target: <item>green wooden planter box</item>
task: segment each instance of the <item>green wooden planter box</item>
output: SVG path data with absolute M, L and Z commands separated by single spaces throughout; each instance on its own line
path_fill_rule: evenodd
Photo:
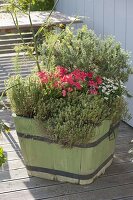
M 117 134 L 118 127 L 116 126 L 111 129 L 110 128 L 111 121 L 107 120 L 103 121 L 102 125 L 95 129 L 96 136 L 91 140 L 89 144 L 85 145 L 74 146 L 73 148 L 65 148 L 58 144 L 53 142 L 45 136 L 44 128 L 42 122 L 32 119 L 17 116 L 13 115 L 16 128 L 22 152 L 25 162 L 26 167 L 29 175 L 31 176 L 35 176 L 52 180 L 82 184 L 88 184 L 92 182 L 97 177 L 104 173 L 106 168 L 109 167 L 112 162 L 115 146 L 115 140 L 114 133 Z

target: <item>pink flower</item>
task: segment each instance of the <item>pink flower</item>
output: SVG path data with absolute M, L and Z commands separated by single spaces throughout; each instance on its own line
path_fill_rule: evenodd
M 41 78 L 42 78 L 47 75 L 47 73 L 43 71 L 39 71 L 41 72 L 37 72 L 37 75 Z
M 62 94 L 64 98 L 67 94 L 66 90 L 62 90 Z
M 42 83 L 48 83 L 48 74 L 46 72 L 42 71 L 40 72 L 37 73 L 37 74 L 39 77 Z
M 85 72 L 78 69 L 77 69 L 72 72 L 72 73 L 74 77 L 75 80 L 77 81 L 82 80 L 80 81 L 84 81 L 87 76 L 87 72 L 86 74 Z
M 96 79 L 98 85 L 102 84 L 102 82 L 103 82 L 101 77 L 99 76 L 97 76 Z
M 67 92 L 72 92 L 73 90 L 74 89 L 70 87 L 66 89 L 69 91 Z
M 64 75 L 68 73 L 68 70 L 65 68 L 61 66 L 57 66 L 56 69 L 59 74 L 59 77 L 63 77 Z
M 93 72 L 88 72 L 87 75 L 88 78 L 92 78 L 93 76 Z
M 73 75 L 71 74 L 67 74 L 69 75 L 65 75 L 61 78 L 61 82 L 66 83 L 73 85 L 74 83 L 73 79 Z
M 55 81 L 53 85 L 53 87 L 57 88 L 61 88 L 61 85 L 59 81 Z
M 83 89 L 82 88 L 81 84 L 79 82 L 75 82 L 73 85 L 79 90 Z
M 98 93 L 99 92 L 95 89 L 91 89 L 89 92 L 90 94 L 97 95 Z
M 90 86 L 93 87 L 91 86 L 95 87 L 96 83 L 95 84 L 94 80 L 90 80 L 88 83 L 88 86 Z

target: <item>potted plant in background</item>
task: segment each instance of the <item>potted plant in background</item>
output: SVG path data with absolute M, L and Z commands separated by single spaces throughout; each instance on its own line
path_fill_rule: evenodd
M 131 71 L 129 63 L 129 56 L 112 37 L 102 39 L 96 36 L 93 31 L 89 30 L 84 26 L 75 33 L 69 27 L 61 32 L 53 31 L 43 31 L 45 38 L 41 46 L 36 46 L 37 54 L 37 67 L 32 74 L 24 78 L 19 75 L 11 76 L 6 83 L 6 87 L 10 88 L 7 92 L 7 97 L 9 98 L 16 128 L 25 162 L 26 167 L 29 175 L 43 177 L 47 179 L 72 182 L 72 183 L 87 184 L 92 182 L 96 177 L 105 172 L 105 170 L 112 162 L 115 146 L 115 139 L 118 129 L 118 125 L 120 121 L 124 116 L 128 116 L 127 106 L 123 95 L 129 94 L 125 88 L 124 82 L 126 82 Z
M 29 10 L 34 11 L 47 11 L 52 9 L 54 5 L 54 0 L 31 0 L 33 1 L 29 0 L 28 1 L 26 0 L 19 0 L 19 2 L 18 0 L 19 6 L 20 4 L 23 9 L 24 10 L 28 10 L 29 3 L 31 3 L 31 9 Z
M 2 131 L 6 132 L 7 133 L 11 132 L 10 131 L 9 125 L 8 127 L 7 125 L 1 118 L 0 120 L 0 140 L 2 137 Z M 0 168 L 6 161 L 6 156 L 5 155 L 2 147 L 0 147 Z M 2 99 L 3 99 L 4 91 L 3 93 L 0 97 L 0 110 L 7 109 L 7 107 L 4 103 Z

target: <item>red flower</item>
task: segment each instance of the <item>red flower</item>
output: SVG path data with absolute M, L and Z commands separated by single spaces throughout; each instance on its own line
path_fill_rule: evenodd
M 79 82 L 75 82 L 73 85 L 79 90 L 83 89 L 82 88 L 81 84 Z
M 99 76 L 97 76 L 93 78 L 94 73 L 92 72 L 86 72 L 79 70 L 81 69 L 76 69 L 70 73 L 67 72 L 69 71 L 65 68 L 61 66 L 57 66 L 55 72 L 50 72 L 48 73 L 44 71 L 38 72 L 37 74 L 40 79 L 42 83 L 49 84 L 50 82 L 50 86 L 51 86 L 57 89 L 62 89 L 62 95 L 64 98 L 67 94 L 67 92 L 71 92 L 75 89 L 77 90 L 81 90 L 84 86 L 84 84 L 86 89 L 86 84 L 88 84 L 89 95 L 90 94 L 96 95 L 98 94 L 98 90 L 100 83 L 101 85 L 103 81 L 101 77 Z
M 64 98 L 65 97 L 67 93 L 66 90 L 62 90 L 62 94 Z
M 62 77 L 69 72 L 68 71 L 66 68 L 65 68 L 61 66 L 57 66 L 56 69 L 59 74 L 60 77 Z
M 61 88 L 61 84 L 60 81 L 55 81 L 53 85 L 53 87 L 57 88 Z
M 96 85 L 96 84 L 94 80 L 91 80 L 88 82 L 88 86 L 93 87 L 97 86 Z
M 97 95 L 98 93 L 99 92 L 95 89 L 91 89 L 89 92 L 90 94 Z
M 88 72 L 87 75 L 87 77 L 91 79 L 92 77 L 93 79 L 93 72 Z
M 73 90 L 74 89 L 70 87 L 66 89 L 69 91 L 67 92 L 72 92 Z
M 42 83 L 48 83 L 48 74 L 46 72 L 42 71 L 40 72 L 37 73 L 37 74 L 39 77 Z
M 43 78 L 46 74 L 46 72 L 42 71 L 38 72 L 37 71 L 37 75 L 41 78 Z
M 99 76 L 97 76 L 96 79 L 98 85 L 102 84 L 102 82 L 103 82 L 101 77 Z
M 74 83 L 73 79 L 73 75 L 71 74 L 67 74 L 69 75 L 65 75 L 61 78 L 61 82 L 66 83 L 73 85 Z
M 80 80 L 84 81 L 87 76 L 87 72 L 86 74 L 85 72 L 78 69 L 77 69 L 72 72 L 72 73 L 74 77 L 75 80 L 79 81 Z

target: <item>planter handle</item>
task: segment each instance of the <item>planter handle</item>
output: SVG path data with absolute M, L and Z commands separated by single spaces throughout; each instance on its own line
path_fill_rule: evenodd
M 116 128 L 120 125 L 120 122 L 117 123 L 117 124 L 110 128 L 109 133 L 108 137 L 109 135 L 109 141 L 114 140 L 116 137 L 116 131 L 115 133 Z

